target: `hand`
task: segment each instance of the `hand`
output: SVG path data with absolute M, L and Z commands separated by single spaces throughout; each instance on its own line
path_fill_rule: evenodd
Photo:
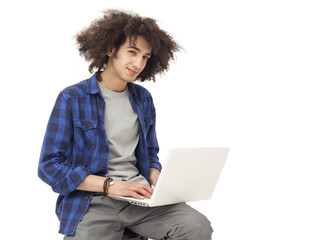
M 118 181 L 114 180 L 113 182 L 114 184 L 110 186 L 108 190 L 108 194 L 117 196 L 134 197 L 132 198 L 143 199 L 145 197 L 150 199 L 153 192 L 153 189 L 149 186 L 145 184 L 141 184 L 136 182 L 120 181 Z
M 149 171 L 150 180 L 152 185 L 156 186 L 156 184 L 160 174 L 160 171 L 158 169 L 154 168 L 150 168 Z

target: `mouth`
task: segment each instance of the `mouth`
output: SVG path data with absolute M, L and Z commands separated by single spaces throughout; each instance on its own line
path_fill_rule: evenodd
M 127 67 L 128 72 L 132 75 L 137 75 L 138 73 L 138 71 L 133 70 Z

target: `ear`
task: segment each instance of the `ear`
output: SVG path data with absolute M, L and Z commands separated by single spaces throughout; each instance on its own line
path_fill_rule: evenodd
M 115 47 L 111 47 L 107 54 L 109 57 L 112 57 L 115 53 L 116 50 Z

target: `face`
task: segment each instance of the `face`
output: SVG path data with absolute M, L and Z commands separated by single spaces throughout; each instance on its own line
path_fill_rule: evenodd
M 146 40 L 141 36 L 137 36 L 136 42 L 132 40 L 130 44 L 129 38 L 122 44 L 117 52 L 110 53 L 108 62 L 106 68 L 111 68 L 111 71 L 117 81 L 124 82 L 124 83 L 133 82 L 146 66 L 147 62 L 151 55 L 152 48 Z

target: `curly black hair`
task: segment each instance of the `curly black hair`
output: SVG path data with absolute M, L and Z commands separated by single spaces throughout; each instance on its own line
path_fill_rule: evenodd
M 180 50 L 181 46 L 173 40 L 173 38 L 166 32 L 160 29 L 155 19 L 145 17 L 141 17 L 137 14 L 132 12 L 127 12 L 120 10 L 106 10 L 101 18 L 97 19 L 91 23 L 91 25 L 77 34 L 76 39 L 80 55 L 84 57 L 86 61 L 91 62 L 89 66 L 89 70 L 91 73 L 95 70 L 99 70 L 105 67 L 108 60 L 107 53 L 113 49 L 118 50 L 121 45 L 129 38 L 129 41 L 135 41 L 138 35 L 144 37 L 148 43 L 152 46 L 152 54 L 143 70 L 138 76 L 136 80 L 144 81 L 147 80 L 151 80 L 155 81 L 155 75 L 163 73 L 168 70 L 170 59 L 174 60 L 174 53 Z

